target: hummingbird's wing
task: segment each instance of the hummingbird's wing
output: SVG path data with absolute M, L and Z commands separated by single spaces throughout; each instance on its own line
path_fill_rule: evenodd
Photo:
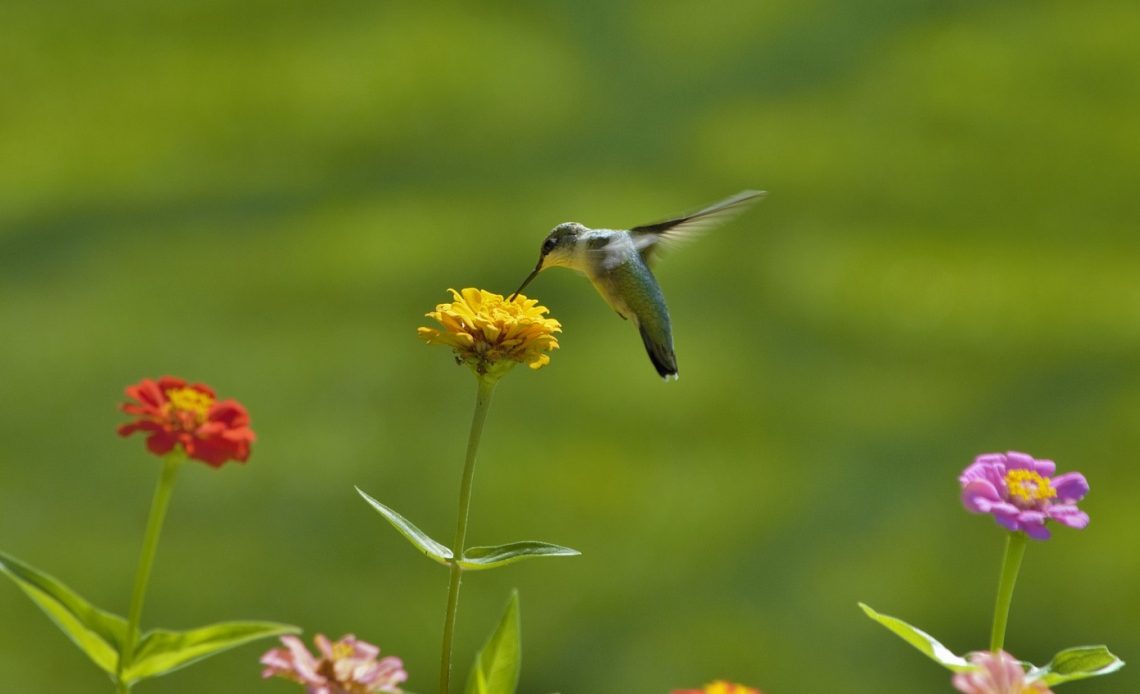
M 667 245 L 690 239 L 736 216 L 753 203 L 766 196 L 767 192 L 747 190 L 739 193 L 698 211 L 679 217 L 652 224 L 631 228 L 629 232 L 639 253 L 645 262 L 649 263 L 653 257 L 654 250 L 662 241 Z

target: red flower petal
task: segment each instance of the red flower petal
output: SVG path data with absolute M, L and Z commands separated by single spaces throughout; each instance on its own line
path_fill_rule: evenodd
M 187 383 L 184 379 L 167 375 L 159 378 L 156 386 L 164 392 L 168 390 L 186 387 Z
M 146 441 L 148 449 L 157 455 L 164 455 L 172 450 L 178 441 L 177 437 L 165 431 L 153 433 Z
M 129 403 L 123 405 L 124 411 L 127 407 L 140 408 L 146 411 L 157 411 L 167 399 L 163 390 L 153 380 L 145 379 L 139 383 L 125 389 L 127 396 L 138 401 L 140 405 Z

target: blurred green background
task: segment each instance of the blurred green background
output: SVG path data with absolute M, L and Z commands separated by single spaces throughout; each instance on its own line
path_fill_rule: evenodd
M 583 279 L 564 271 L 547 272 L 530 288 L 564 324 L 562 348 L 543 371 L 515 370 L 499 388 L 483 442 L 470 535 L 474 545 L 540 538 L 581 549 L 582 558 L 533 562 L 467 577 L 456 649 L 461 676 L 514 586 L 521 590 L 524 638 L 523 693 L 659 692 L 725 676 L 773 693 L 950 691 L 948 675 L 860 614 L 857 599 L 922 626 L 958 652 L 985 647 L 1003 538 L 991 520 L 961 510 L 956 475 L 981 451 L 1022 449 L 1089 476 L 1091 527 L 1031 546 L 1014 601 L 1008 649 L 1038 663 L 1066 645 L 1104 642 L 1132 665 L 1112 677 L 1064 686 L 1068 693 L 1140 690 L 1140 557 L 1136 506 L 1140 441 L 1140 51 L 1140 4 L 1117 2 L 690 2 L 485 4 L 411 8 L 372 2 L 18 2 L 0 7 L 0 547 L 57 576 L 103 607 L 124 613 L 157 465 L 139 439 L 117 439 L 122 386 L 167 372 L 206 382 L 249 406 L 259 439 L 248 465 L 188 466 L 178 479 L 143 624 L 181 628 L 229 618 L 275 618 L 334 636 L 350 631 L 405 659 L 413 692 L 434 690 L 447 573 L 419 556 L 353 493 L 355 483 L 447 541 L 475 384 L 443 349 L 421 345 L 414 330 L 450 286 L 511 291 L 533 265 L 544 234 L 559 221 L 616 227 L 651 222 L 753 187 L 771 192 L 751 213 L 663 260 L 658 272 L 674 317 L 681 381 L 661 383 L 631 326 L 615 317 Z M 12 692 L 109 692 L 107 681 L 11 584 L 0 582 L 0 689 Z M 139 686 L 138 692 L 288 692 L 291 684 L 257 680 L 264 641 Z

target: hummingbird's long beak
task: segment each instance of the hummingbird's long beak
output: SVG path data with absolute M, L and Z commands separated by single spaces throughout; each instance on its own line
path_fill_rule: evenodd
M 516 296 L 539 274 L 543 267 L 543 260 L 541 257 L 534 270 L 529 274 L 517 290 L 510 295 L 508 302 L 513 301 Z

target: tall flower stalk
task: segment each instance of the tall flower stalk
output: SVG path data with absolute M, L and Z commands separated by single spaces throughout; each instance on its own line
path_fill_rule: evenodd
M 1007 534 L 1003 563 L 1000 574 L 991 632 L 990 651 L 997 653 L 1003 650 L 1006 628 L 1013 594 L 1020 568 L 1027 544 L 1027 536 L 1020 532 Z
M 533 557 L 578 555 L 573 549 L 539 541 L 524 541 L 495 546 L 468 547 L 467 541 L 477 455 L 495 386 L 500 379 L 519 363 L 536 370 L 550 363 L 549 352 L 559 347 L 556 334 L 562 330 L 559 322 L 547 316 L 548 309 L 523 295 L 504 296 L 476 288 L 467 288 L 460 291 L 450 290 L 454 301 L 440 304 L 426 316 L 435 320 L 439 327 L 420 327 L 417 335 L 427 343 L 451 347 L 458 363 L 469 366 L 477 381 L 476 397 L 460 485 L 454 538 L 450 547 L 436 541 L 403 516 L 358 489 L 362 497 L 423 554 L 448 568 L 449 576 L 440 660 L 439 693 L 448 694 L 451 688 L 454 639 L 463 574 L 468 571 L 490 569 Z M 491 648 L 506 641 L 517 640 L 517 599 L 512 598 L 512 603 L 489 644 L 477 657 L 473 676 L 499 678 L 500 685 L 512 691 L 517 680 L 518 657 L 516 648 Z
M 477 379 L 477 390 L 475 406 L 468 441 L 459 494 L 456 531 L 451 549 L 455 557 L 464 556 L 477 451 L 497 379 L 483 376 Z M 444 624 L 440 671 L 440 692 L 449 692 L 454 634 L 463 569 L 458 562 L 452 561 L 450 565 L 450 575 L 447 604 Z
M 145 532 L 143 545 L 137 569 L 129 608 L 127 636 L 119 656 L 116 674 L 117 691 L 125 694 L 131 687 L 123 678 L 123 673 L 130 665 L 138 640 L 141 617 L 147 589 L 177 471 L 185 458 L 185 452 L 176 447 L 164 456 L 163 468 L 153 498 Z

